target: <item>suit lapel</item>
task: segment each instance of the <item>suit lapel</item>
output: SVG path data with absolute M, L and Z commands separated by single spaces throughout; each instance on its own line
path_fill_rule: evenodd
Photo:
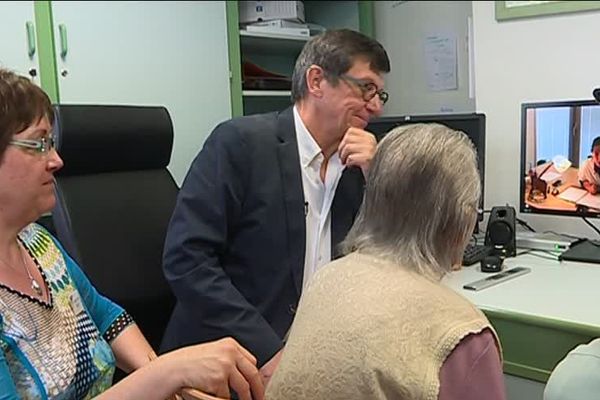
M 305 258 L 305 231 L 304 198 L 297 142 L 292 107 L 278 114 L 278 130 L 277 135 L 279 139 L 278 152 L 279 169 L 281 176 L 282 188 L 286 217 L 288 253 L 295 285 L 299 295 L 301 293 Z
M 364 178 L 360 168 L 354 167 L 345 169 L 339 182 L 337 188 L 331 208 L 331 253 L 332 259 L 340 258 L 341 254 L 339 245 L 344 239 L 354 222 L 356 216 L 362 203 L 363 196 Z

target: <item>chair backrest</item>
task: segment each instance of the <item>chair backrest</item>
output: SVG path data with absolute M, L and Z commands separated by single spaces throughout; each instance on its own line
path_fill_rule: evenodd
M 59 239 L 67 251 L 80 265 L 99 292 L 124 307 L 134 318 L 153 347 L 158 349 L 175 300 L 162 272 L 162 254 L 167 227 L 175 204 L 178 188 L 167 168 L 173 145 L 173 125 L 167 110 L 163 107 L 94 105 L 58 105 L 56 109 L 56 119 L 54 127 L 58 150 L 66 166 L 56 174 L 57 205 L 53 213 L 53 221 Z

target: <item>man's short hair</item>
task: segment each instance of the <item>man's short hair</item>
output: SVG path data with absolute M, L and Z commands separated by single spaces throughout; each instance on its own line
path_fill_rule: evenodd
M 600 146 L 600 136 L 599 136 L 595 138 L 592 143 L 591 150 L 593 153 L 593 149 L 597 146 Z
M 359 32 L 347 29 L 328 30 L 313 38 L 305 45 L 296 62 L 292 78 L 292 86 L 291 95 L 294 102 L 304 98 L 307 92 L 306 72 L 313 65 L 318 65 L 324 70 L 325 78 L 334 85 L 338 83 L 338 78 L 350 69 L 357 58 L 361 58 L 370 63 L 370 69 L 379 74 L 390 72 L 390 63 L 388 55 L 382 45 L 377 41 Z

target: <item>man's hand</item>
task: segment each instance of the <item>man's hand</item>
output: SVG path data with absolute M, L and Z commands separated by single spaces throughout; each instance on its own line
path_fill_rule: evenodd
M 265 389 L 269 382 L 279 363 L 282 355 L 283 349 L 279 350 L 271 359 L 260 368 L 260 373 Z
M 376 150 L 377 142 L 374 135 L 362 129 L 354 127 L 349 127 L 338 147 L 339 156 L 342 163 L 347 166 L 355 166 L 360 167 L 366 180 L 369 167 Z
M 264 387 L 256 365 L 256 359 L 232 338 L 227 338 L 218 341 L 187 347 L 166 354 L 159 358 L 175 366 L 175 372 L 182 381 L 181 386 L 186 387 L 196 388 L 223 398 L 229 398 L 229 387 L 235 390 L 241 400 L 262 400 L 264 395 Z

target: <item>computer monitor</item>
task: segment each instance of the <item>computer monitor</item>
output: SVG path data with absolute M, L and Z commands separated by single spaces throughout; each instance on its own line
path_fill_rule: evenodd
M 520 211 L 524 213 L 549 214 L 568 216 L 588 216 L 597 217 L 600 213 L 600 195 L 590 193 L 582 186 L 583 170 L 587 163 L 591 162 L 591 146 L 595 137 L 600 136 L 600 104 L 592 100 L 573 100 L 569 101 L 530 103 L 522 104 L 521 123 Z M 589 164 L 591 174 L 597 174 L 600 183 L 600 175 L 594 171 L 593 164 Z
M 464 132 L 474 144 L 477 153 L 479 174 L 481 178 L 481 186 L 482 190 L 480 202 L 480 208 L 483 209 L 483 196 L 485 169 L 485 141 L 486 121 L 485 114 L 479 113 L 469 113 L 465 114 L 451 114 L 429 115 L 401 116 L 395 116 L 383 117 L 372 120 L 365 129 L 377 136 L 378 141 L 382 139 L 384 135 L 397 126 L 420 123 L 437 123 L 442 124 L 452 129 Z M 480 220 L 483 218 L 480 213 Z

